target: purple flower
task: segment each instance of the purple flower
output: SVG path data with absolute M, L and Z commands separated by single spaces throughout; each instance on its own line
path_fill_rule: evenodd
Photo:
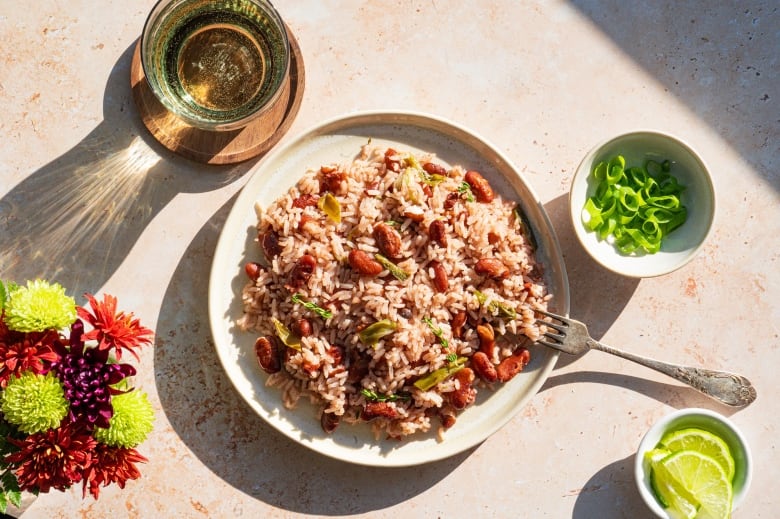
M 61 381 L 70 405 L 69 417 L 71 422 L 79 422 L 90 428 L 96 427 L 108 428 L 113 412 L 110 395 L 123 392 L 111 387 L 129 376 L 135 375 L 136 371 L 131 364 L 108 363 L 109 350 L 92 347 L 86 347 L 82 339 L 83 333 L 83 323 L 78 320 L 72 325 L 69 350 L 61 353 L 61 360 L 53 365 L 52 369 Z

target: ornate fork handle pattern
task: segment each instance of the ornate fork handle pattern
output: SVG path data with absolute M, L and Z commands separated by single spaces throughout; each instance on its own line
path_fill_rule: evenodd
M 756 390 L 747 378 L 733 373 L 679 365 L 656 360 L 616 349 L 589 338 L 587 343 L 590 348 L 599 350 L 626 359 L 655 370 L 686 384 L 701 392 L 730 406 L 743 407 L 748 405 L 756 399 L 757 395 Z

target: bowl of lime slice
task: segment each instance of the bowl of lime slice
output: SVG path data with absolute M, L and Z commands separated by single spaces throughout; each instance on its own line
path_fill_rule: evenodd
M 692 408 L 679 410 L 664 417 L 651 427 L 640 442 L 635 461 L 635 476 L 638 489 L 648 507 L 660 518 L 696 518 L 700 519 L 728 517 L 743 501 L 748 491 L 752 478 L 752 461 L 748 444 L 744 436 L 733 422 L 718 413 L 705 409 Z

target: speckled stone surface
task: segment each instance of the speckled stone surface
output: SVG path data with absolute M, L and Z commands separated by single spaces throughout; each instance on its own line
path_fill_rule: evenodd
M 735 518 L 777 517 L 779 399 L 777 394 L 780 227 L 780 110 L 780 15 L 776 1 L 626 3 L 620 0 L 448 2 L 306 1 L 279 0 L 275 4 L 302 47 L 307 79 L 301 110 L 284 142 L 327 118 L 363 109 L 404 109 L 433 113 L 470 127 L 507 154 L 544 201 L 564 251 L 572 289 L 571 312 L 608 344 L 671 361 L 736 371 L 749 377 L 758 389 L 758 401 L 742 410 L 727 409 L 656 373 L 598 352 L 560 361 L 549 380 L 521 413 L 483 444 L 445 461 L 407 469 L 373 469 L 327 459 L 282 437 L 249 410 L 232 387 L 216 357 L 209 331 L 206 304 L 209 267 L 221 227 L 239 190 L 260 160 L 229 167 L 207 167 L 178 158 L 153 141 L 141 123 L 129 90 L 129 58 L 153 1 L 38 1 L 33 4 L 5 1 L 0 4 L 0 278 L 21 280 L 42 275 L 61 282 L 74 292 L 109 292 L 157 333 L 156 344 L 141 355 L 139 384 L 150 393 L 157 415 L 156 429 L 140 450 L 149 458 L 140 480 L 102 490 L 100 500 L 82 499 L 80 488 L 39 496 L 23 518 L 212 518 L 305 516 L 649 518 L 632 479 L 633 454 L 645 430 L 662 415 L 682 407 L 706 407 L 729 415 L 749 439 L 755 462 L 754 486 Z M 577 243 L 567 213 L 567 187 L 581 158 L 597 141 L 636 127 L 665 130 L 685 138 L 712 167 L 719 211 L 708 244 L 694 261 L 673 274 L 639 281 L 614 276 L 591 261 Z

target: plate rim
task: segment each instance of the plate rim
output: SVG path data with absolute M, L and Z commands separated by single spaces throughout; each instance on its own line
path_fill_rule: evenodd
M 250 188 L 261 181 L 257 180 L 265 169 L 307 142 L 318 137 L 329 135 L 333 130 L 342 130 L 362 125 L 411 125 L 424 130 L 441 132 L 443 127 L 453 133 L 445 134 L 461 143 L 465 137 L 485 148 L 509 170 L 515 175 L 538 208 L 542 221 L 536 223 L 546 227 L 550 234 L 546 239 L 550 246 L 544 249 L 546 257 L 555 260 L 556 266 L 560 269 L 561 293 L 554 293 L 557 311 L 568 315 L 570 302 L 570 288 L 561 247 L 550 218 L 536 192 L 510 160 L 494 145 L 478 133 L 448 119 L 420 111 L 398 110 L 362 110 L 335 116 L 311 126 L 268 154 L 250 170 L 249 177 L 236 198 L 222 227 L 215 249 L 209 274 L 208 303 L 209 326 L 214 346 L 222 368 L 236 391 L 251 409 L 270 426 L 287 438 L 324 456 L 359 465 L 378 467 L 403 467 L 419 465 L 445 459 L 465 451 L 481 443 L 502 428 L 518 414 L 539 391 L 556 365 L 559 353 L 555 351 L 550 351 L 551 360 L 541 367 L 536 382 L 530 385 L 530 390 L 506 413 L 493 422 L 485 431 L 466 442 L 451 447 L 446 440 L 436 443 L 437 451 L 420 460 L 408 460 L 404 457 L 396 458 L 392 456 L 344 456 L 342 449 L 328 450 L 319 449 L 314 442 L 304 442 L 278 423 L 268 414 L 262 413 L 252 401 L 238 386 L 231 373 L 232 365 L 227 364 L 228 359 L 220 349 L 220 333 L 227 331 L 219 327 L 224 321 L 225 307 L 217 307 L 218 295 L 225 290 L 224 284 L 217 284 L 219 261 L 230 249 L 231 241 L 240 240 L 239 236 L 228 235 L 225 230 L 234 228 L 245 220 L 247 209 L 253 208 L 259 194 Z M 234 293 L 232 297 L 241 297 Z

